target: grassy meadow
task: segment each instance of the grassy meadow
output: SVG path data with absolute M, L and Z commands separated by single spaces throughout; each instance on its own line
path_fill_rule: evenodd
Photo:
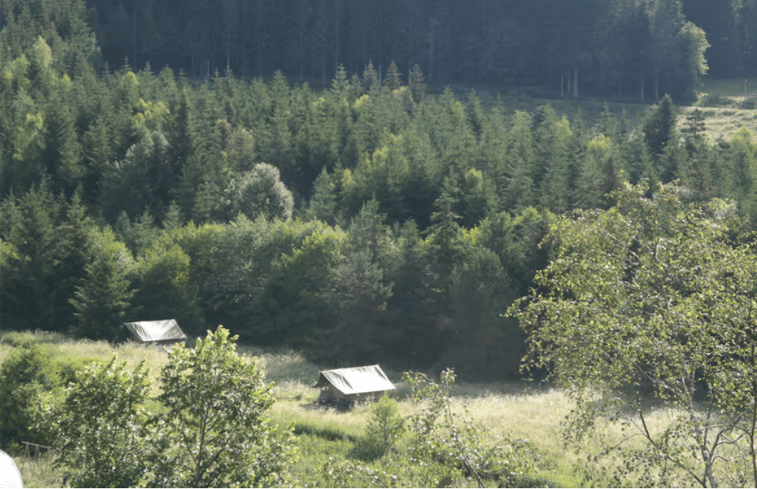
M 453 385 L 451 393 L 455 405 L 470 416 L 477 425 L 485 429 L 484 443 L 493 443 L 503 436 L 531 441 L 534 455 L 531 477 L 549 486 L 570 487 L 589 485 L 609 485 L 610 481 L 602 476 L 586 479 L 585 458 L 597 450 L 591 446 L 579 454 L 563 445 L 559 428 L 573 405 L 565 392 L 540 384 L 504 383 L 461 383 Z M 299 486 L 320 486 L 324 484 L 321 475 L 330 458 L 349 459 L 364 432 L 370 417 L 370 405 L 359 405 L 347 412 L 315 405 L 319 391 L 311 387 L 317 379 L 318 370 L 330 367 L 314 365 L 294 351 L 267 351 L 254 347 L 238 346 L 239 353 L 257 361 L 264 368 L 267 380 L 275 383 L 274 393 L 276 401 L 270 413 L 271 421 L 279 426 L 292 427 L 298 450 L 298 461 L 291 470 Z M 115 346 L 104 342 L 74 341 L 57 334 L 41 333 L 0 333 L 0 361 L 7 357 L 16 342 L 23 339 L 32 339 L 49 348 L 54 354 L 108 360 L 115 354 L 132 367 L 144 360 L 154 379 L 167 360 L 167 352 L 164 348 L 127 343 Z M 62 487 L 62 473 L 52 465 L 50 454 L 39 458 L 15 457 L 27 487 Z M 386 371 L 397 387 L 396 397 L 401 414 L 408 416 L 421 408 L 411 401 L 409 387 L 400 381 L 401 372 Z M 617 427 L 611 427 L 602 436 L 609 440 L 619 440 L 622 435 Z M 373 463 L 373 467 L 390 466 L 395 461 L 391 453 Z M 663 427 L 668 417 L 662 410 L 653 422 Z M 475 486 L 475 480 L 460 480 L 454 484 L 462 486 Z M 409 442 L 407 434 L 400 444 Z
M 587 98 L 573 99 L 567 96 L 560 98 L 559 93 L 550 88 L 542 87 L 520 88 L 501 91 L 485 87 L 477 87 L 472 91 L 480 100 L 483 106 L 489 107 L 497 104 L 505 108 L 506 112 L 522 111 L 532 113 L 541 105 L 551 105 L 558 114 L 564 114 L 573 121 L 580 116 L 589 127 L 595 126 L 606 106 L 616 115 L 624 113 L 630 127 L 641 127 L 651 108 L 651 104 L 635 101 L 630 94 L 621 100 L 610 98 Z M 688 105 L 678 105 L 681 116 L 678 122 L 679 131 L 686 125 L 686 116 L 696 109 L 701 110 L 705 118 L 705 135 L 712 142 L 722 139 L 728 141 L 738 129 L 745 126 L 757 134 L 757 78 L 752 80 L 741 78 L 731 79 L 705 79 L 696 101 Z M 458 99 L 463 100 L 471 93 L 470 87 L 451 87 Z M 435 92 L 442 92 L 438 86 Z

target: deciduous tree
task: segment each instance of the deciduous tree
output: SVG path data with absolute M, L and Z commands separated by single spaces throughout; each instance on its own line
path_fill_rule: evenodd
M 236 336 L 232 337 L 227 330 L 220 326 L 199 340 L 194 348 L 174 347 L 169 356 L 169 363 L 161 370 L 160 379 L 163 393 L 157 398 L 166 408 L 163 426 L 171 447 L 164 456 L 162 463 L 167 468 L 168 477 L 154 482 L 172 487 L 233 487 L 270 486 L 283 480 L 288 456 L 288 449 L 274 438 L 272 427 L 268 424 L 265 412 L 273 405 L 272 385 L 264 382 L 262 371 L 253 360 L 238 355 L 235 348 Z
M 529 368 L 549 368 L 553 380 L 571 391 L 578 402 L 565 431 L 569 440 L 582 440 L 600 418 L 625 424 L 646 443 L 641 447 L 624 443 L 604 447 L 602 454 L 617 454 L 623 462 L 616 477 L 646 484 L 716 486 L 720 483 L 737 484 L 740 476 L 750 484 L 756 483 L 754 436 L 757 420 L 756 343 L 755 326 L 757 262 L 749 246 L 732 246 L 720 217 L 723 209 L 715 203 L 700 207 L 686 206 L 674 185 L 651 189 L 654 198 L 644 196 L 650 191 L 643 185 L 625 185 L 613 194 L 618 204 L 608 211 L 587 210 L 559 219 L 545 239 L 554 241 L 554 254 L 549 265 L 537 274 L 532 294 L 518 300 L 510 310 L 529 333 Z M 645 398 L 652 394 L 670 407 L 670 423 L 655 431 L 649 426 L 650 405 Z M 675 479 L 673 474 L 684 474 L 684 479 Z M 698 404 L 703 395 L 707 402 Z

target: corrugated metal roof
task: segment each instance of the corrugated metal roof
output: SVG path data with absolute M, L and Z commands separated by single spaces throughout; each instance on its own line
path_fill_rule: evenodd
M 148 321 L 124 323 L 128 330 L 139 340 L 145 342 L 168 341 L 177 341 L 186 340 L 186 336 L 181 329 L 176 321 L 172 319 L 171 320 L 153 321 Z
M 378 365 L 367 366 L 329 370 L 320 372 L 318 381 L 314 387 L 326 387 L 329 383 L 345 395 L 361 394 L 373 392 L 380 392 L 396 389 Z
M 21 474 L 12 458 L 6 453 L 0 449 L 0 488 L 6 489 L 15 488 L 23 488 L 24 486 Z

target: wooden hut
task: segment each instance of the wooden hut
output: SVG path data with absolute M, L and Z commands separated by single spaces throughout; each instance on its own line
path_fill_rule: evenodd
M 320 403 L 351 404 L 358 401 L 376 400 L 386 393 L 396 389 L 378 365 L 367 366 L 320 371 L 318 381 L 313 387 L 322 389 L 319 398 Z
M 129 323 L 123 323 L 135 341 L 147 344 L 172 344 L 186 341 L 187 337 L 174 319 L 169 320 L 133 322 Z

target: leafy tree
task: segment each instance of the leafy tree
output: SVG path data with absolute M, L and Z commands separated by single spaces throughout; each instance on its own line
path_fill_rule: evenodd
M 199 304 L 197 285 L 191 281 L 190 270 L 190 259 L 180 246 L 165 239 L 160 239 L 147 249 L 144 255 L 138 259 L 132 275 L 135 286 L 135 293 L 133 297 L 131 315 L 139 314 L 142 320 L 154 320 L 175 319 L 189 335 L 200 331 L 205 322 Z
M 177 487 L 263 487 L 282 482 L 285 476 L 285 467 L 289 460 L 289 449 L 275 438 L 265 416 L 266 411 L 273 405 L 272 385 L 264 383 L 262 372 L 254 360 L 238 356 L 235 347 L 236 336 L 232 338 L 226 329 L 220 326 L 199 340 L 194 348 L 174 347 L 169 354 L 169 363 L 161 369 L 160 380 L 163 392 L 157 398 L 166 409 L 160 428 L 165 434 L 170 447 L 158 462 L 166 472 L 156 471 L 158 478 L 151 482 L 157 486 Z
M 115 220 L 120 212 L 124 212 L 131 218 L 147 209 L 154 215 L 160 216 L 169 202 L 168 194 L 173 176 L 168 167 L 168 143 L 160 131 L 145 132 L 140 141 L 128 149 L 124 160 L 110 163 L 103 177 L 100 205 L 106 217 Z
M 132 373 L 125 370 L 125 363 L 117 365 L 115 356 L 108 364 L 92 364 L 75 375 L 75 381 L 67 387 L 60 402 L 52 404 L 48 403 L 42 413 L 41 426 L 55 434 L 52 443 L 58 454 L 56 464 L 62 466 L 67 483 L 74 487 L 140 487 L 154 452 L 163 448 L 147 441 L 150 428 L 147 423 L 148 417 L 144 404 L 150 394 L 151 386 L 149 371 L 139 364 Z
M 251 171 L 240 178 L 233 180 L 227 191 L 230 195 L 232 216 L 242 213 L 252 220 L 260 214 L 270 219 L 278 218 L 286 221 L 291 217 L 294 205 L 292 193 L 287 189 L 281 181 L 278 169 L 265 163 L 258 163 Z
M 282 343 L 302 347 L 320 346 L 319 339 L 331 326 L 329 319 L 334 306 L 327 301 L 333 286 L 334 272 L 341 260 L 345 233 L 338 228 L 333 229 L 317 222 L 299 228 L 300 234 L 289 249 L 280 250 L 272 259 L 270 274 L 264 284 L 261 292 L 245 309 L 251 323 L 248 334 L 262 342 Z
M 548 368 L 555 383 L 570 389 L 578 403 L 566 427 L 567 440 L 584 441 L 600 418 L 622 423 L 645 442 L 641 447 L 623 443 L 604 446 L 602 455 L 616 455 L 621 459 L 616 481 L 636 480 L 644 484 L 716 486 L 720 483 L 734 484 L 743 476 L 752 484 L 756 482 L 754 439 L 757 386 L 752 380 L 755 374 L 754 291 L 757 267 L 752 250 L 746 246 L 733 246 L 719 217 L 723 209 L 715 203 L 700 207 L 686 206 L 673 185 L 654 189 L 652 199 L 645 196 L 650 190 L 642 185 L 624 185 L 613 194 L 618 205 L 607 211 L 585 210 L 558 220 L 545 239 L 552 240 L 554 253 L 548 266 L 537 274 L 533 293 L 517 301 L 510 310 L 530 335 L 528 368 Z M 652 405 L 645 399 L 652 394 L 672 409 L 670 423 L 658 430 L 651 430 L 648 423 Z M 683 474 L 688 478 L 676 480 L 674 474 Z M 732 460 L 748 460 L 746 464 L 728 462 Z M 708 403 L 697 403 L 703 394 Z
M 733 197 L 736 202 L 739 215 L 745 223 L 749 223 L 751 228 L 757 221 L 757 144 L 753 139 L 752 131 L 745 127 L 738 130 L 732 139 L 730 151 L 731 161 L 731 170 L 729 194 Z

